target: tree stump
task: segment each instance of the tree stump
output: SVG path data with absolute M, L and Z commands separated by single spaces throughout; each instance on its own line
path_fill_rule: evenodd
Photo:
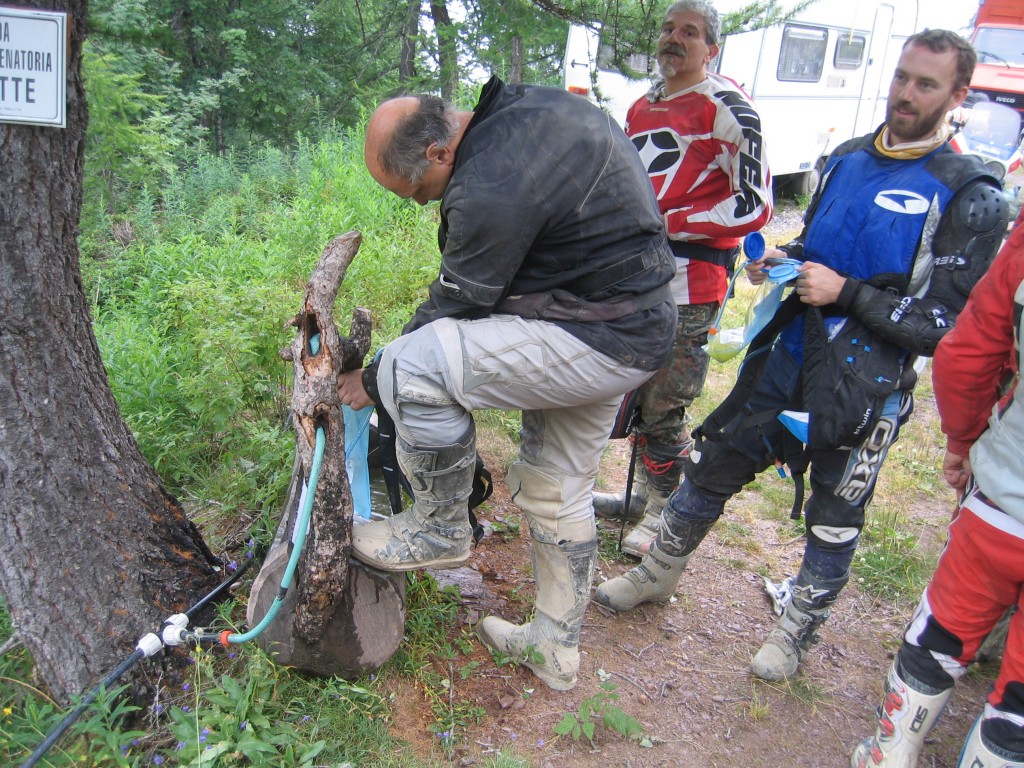
M 251 592 L 247 618 L 251 627 L 261 619 L 274 601 L 291 552 L 291 534 L 300 511 L 300 495 L 310 473 L 318 427 L 325 429 L 326 445 L 317 486 L 307 492 L 315 493 L 305 547 L 295 573 L 295 581 L 274 621 L 256 640 L 280 662 L 317 675 L 353 678 L 376 669 L 396 651 L 405 631 L 404 575 L 379 572 L 350 560 L 353 504 L 345 468 L 344 429 L 336 385 L 338 373 L 360 368 L 370 345 L 370 314 L 360 307 L 354 311 L 348 338 L 341 336 L 334 323 L 333 305 L 345 273 L 357 253 L 361 237 L 356 231 L 336 237 L 324 250 L 306 288 L 302 310 L 290 323 L 298 328 L 294 342 L 280 354 L 294 363 L 295 379 L 292 402 L 293 420 L 297 434 L 296 464 L 281 525 Z

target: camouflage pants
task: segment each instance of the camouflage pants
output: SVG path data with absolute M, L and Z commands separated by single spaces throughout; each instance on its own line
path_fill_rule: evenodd
M 707 343 L 708 331 L 719 308 L 717 303 L 678 306 L 679 315 L 672 352 L 667 365 L 655 373 L 640 389 L 639 404 L 641 411 L 641 419 L 638 431 L 641 443 L 650 459 L 662 459 L 679 451 L 676 447 L 689 443 L 690 420 L 685 410 L 701 393 L 709 365 L 709 357 L 702 347 Z M 665 476 L 662 491 L 673 491 L 679 480 L 678 467 L 671 467 Z

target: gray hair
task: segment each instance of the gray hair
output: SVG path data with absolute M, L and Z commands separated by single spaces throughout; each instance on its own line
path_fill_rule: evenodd
M 665 18 L 674 13 L 694 12 L 703 18 L 706 26 L 706 45 L 719 45 L 721 34 L 721 20 L 717 9 L 707 0 L 677 0 L 666 10 Z
M 440 97 L 429 95 L 416 95 L 420 107 L 409 113 L 398 122 L 390 136 L 382 145 L 378 154 L 378 161 L 385 172 L 416 184 L 431 165 L 426 155 L 426 149 L 433 144 L 443 148 L 455 138 L 459 128 L 459 120 L 453 107 Z

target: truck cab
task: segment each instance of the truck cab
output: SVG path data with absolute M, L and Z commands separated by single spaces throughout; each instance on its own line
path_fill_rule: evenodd
M 991 101 L 1009 106 L 1024 114 L 1024 0 L 985 0 L 979 8 L 971 43 L 978 54 L 978 61 L 970 86 L 972 93 Z

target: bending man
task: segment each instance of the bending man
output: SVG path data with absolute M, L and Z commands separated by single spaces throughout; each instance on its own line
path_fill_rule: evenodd
M 388 345 L 371 368 L 340 377 L 341 400 L 365 406 L 372 396 L 396 421 L 398 463 L 415 491 L 413 508 L 389 519 L 358 526 L 353 533 L 354 556 L 373 567 L 394 571 L 458 566 L 469 558 L 471 537 L 467 508 L 475 464 L 475 429 L 471 412 L 478 409 L 522 410 L 521 449 L 506 478 L 513 500 L 527 513 L 537 596 L 534 620 L 521 626 L 490 616 L 477 626 L 484 644 L 519 658 L 549 686 L 562 690 L 575 686 L 579 662 L 578 643 L 598 550 L 591 495 L 600 456 L 623 393 L 642 384 L 665 360 L 677 314 L 667 286 L 672 274 L 671 257 L 648 178 L 629 140 L 604 112 L 578 97 L 554 88 L 506 84 L 492 77 L 474 111 L 457 111 L 434 96 L 406 97 L 386 101 L 374 113 L 367 128 L 365 159 L 373 179 L 396 194 L 423 204 L 440 199 L 441 272 L 399 339 Z

